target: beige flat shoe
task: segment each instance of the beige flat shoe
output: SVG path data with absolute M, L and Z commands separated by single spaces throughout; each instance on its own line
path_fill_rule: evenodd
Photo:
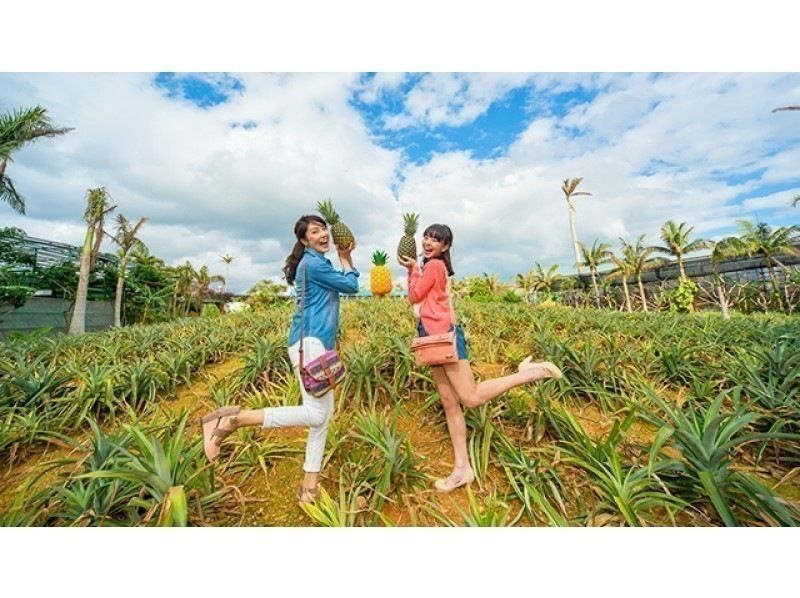
M 558 379 L 563 378 L 563 374 L 559 368 L 553 363 L 548 361 L 536 362 L 532 362 L 532 356 L 528 356 L 518 365 L 518 371 L 520 372 L 534 368 L 540 367 L 550 374 L 546 377 Z
M 548 361 L 544 361 L 537 364 L 544 369 L 550 374 L 549 378 L 560 379 L 564 377 L 562 371 L 554 364 Z
M 457 482 L 448 482 L 449 478 L 439 479 L 434 482 L 434 486 L 437 491 L 443 493 L 449 493 L 456 489 L 469 484 L 474 481 L 475 477 L 474 472 L 470 471 L 470 473 Z

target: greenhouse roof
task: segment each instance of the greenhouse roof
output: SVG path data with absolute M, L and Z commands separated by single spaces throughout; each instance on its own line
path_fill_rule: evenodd
M 25 236 L 21 241 L 13 243 L 18 251 L 32 256 L 35 264 L 32 269 L 34 270 L 60 264 L 66 261 L 71 261 L 76 264 L 80 262 L 81 247 L 32 237 Z M 117 264 L 119 259 L 114 254 L 106 253 L 99 253 L 97 260 L 97 266 Z M 30 269 L 25 264 L 17 264 L 25 270 Z M 14 239 L 8 239 L 12 244 Z

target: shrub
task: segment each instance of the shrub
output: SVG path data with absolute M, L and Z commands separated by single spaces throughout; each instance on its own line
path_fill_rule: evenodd
M 220 311 L 218 307 L 214 304 L 205 304 L 203 308 L 202 315 L 203 318 L 207 318 L 216 317 L 220 316 Z

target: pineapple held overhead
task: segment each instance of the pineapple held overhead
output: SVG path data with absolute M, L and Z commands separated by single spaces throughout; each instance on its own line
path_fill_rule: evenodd
M 344 249 L 350 247 L 355 240 L 353 235 L 349 228 L 341 221 L 339 215 L 334 209 L 330 199 L 322 202 L 318 202 L 317 209 L 323 217 L 329 224 L 334 243 L 339 249 Z
M 404 221 L 404 234 L 400 240 L 397 251 L 398 256 L 408 257 L 417 260 L 417 249 L 414 237 L 417 230 L 419 214 L 407 213 L 403 215 Z
M 389 294 L 392 289 L 392 282 L 390 268 L 386 266 L 387 254 L 382 251 L 376 251 L 373 255 L 372 262 L 374 266 L 370 273 L 370 286 L 372 294 L 376 296 L 383 296 Z

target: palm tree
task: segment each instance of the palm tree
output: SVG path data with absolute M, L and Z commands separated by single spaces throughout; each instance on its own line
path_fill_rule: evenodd
M 147 246 L 143 244 L 138 244 L 132 248 L 130 255 L 136 262 L 139 265 L 162 270 L 166 270 L 169 268 L 162 259 L 149 253 Z
M 681 223 L 678 226 L 673 220 L 669 220 L 660 228 L 660 237 L 664 242 L 666 246 L 652 246 L 653 251 L 669 254 L 675 257 L 679 266 L 680 278 L 685 280 L 687 278 L 683 262 L 684 255 L 709 247 L 709 242 L 702 239 L 695 240 L 690 242 L 689 239 L 694 227 L 690 227 L 686 228 L 686 223 Z
M 746 247 L 743 241 L 737 237 L 726 237 L 713 244 L 713 249 L 711 255 L 711 263 L 718 299 L 722 313 L 724 319 L 730 319 L 728 304 L 724 289 L 722 278 L 718 271 L 718 265 L 721 261 L 737 257 L 746 254 Z
M 630 255 L 632 270 L 632 274 L 636 276 L 639 291 L 643 309 L 646 313 L 648 310 L 647 301 L 644 286 L 642 280 L 643 273 L 649 270 L 659 267 L 667 261 L 663 258 L 654 258 L 650 257 L 655 250 L 651 247 L 646 247 L 641 244 L 645 236 L 643 233 L 637 239 L 634 246 L 628 245 Z M 625 242 L 620 239 L 624 246 Z
M 21 214 L 25 213 L 25 200 L 17 191 L 11 179 L 5 174 L 8 163 L 12 161 L 12 153 L 20 149 L 24 146 L 42 137 L 52 137 L 67 133 L 72 128 L 56 128 L 51 123 L 44 108 L 37 106 L 33 108 L 19 109 L 8 113 L 0 114 L 0 201 L 5 201 L 16 211 Z
M 558 265 L 553 265 L 545 271 L 537 261 L 536 265 L 536 269 L 533 273 L 534 287 L 535 291 L 543 291 L 550 294 L 555 283 L 562 279 L 562 275 L 557 273 Z
M 783 310 L 783 304 L 778 287 L 778 283 L 774 270 L 775 265 L 780 266 L 784 271 L 788 271 L 787 267 L 777 259 L 776 255 L 783 254 L 798 256 L 800 252 L 794 245 L 800 241 L 798 237 L 800 229 L 797 225 L 780 227 L 774 230 L 769 225 L 740 219 L 737 223 L 739 227 L 740 237 L 743 244 L 742 250 L 749 256 L 758 255 L 763 256 L 774 292 Z
M 580 263 L 580 259 L 578 243 L 573 214 L 575 210 L 572 200 L 573 197 L 584 195 L 588 196 L 592 193 L 584 191 L 576 191 L 576 189 L 583 179 L 581 176 L 573 179 L 565 179 L 561 188 L 565 195 L 566 203 L 567 201 L 570 229 L 572 238 L 576 264 Z M 580 274 L 580 266 L 577 266 L 578 272 Z
M 520 288 L 523 292 L 526 302 L 530 302 L 530 295 L 535 286 L 535 277 L 533 272 L 530 271 L 525 274 L 517 274 L 515 278 L 517 288 Z
M 628 285 L 628 278 L 633 275 L 636 263 L 636 256 L 634 252 L 634 248 L 622 239 L 620 239 L 622 246 L 622 252 L 621 256 L 613 255 L 609 258 L 616 268 L 606 276 L 609 279 L 620 278 L 622 282 L 626 309 L 630 314 L 633 310 Z
M 90 273 L 98 256 L 104 233 L 104 220 L 106 215 L 113 211 L 116 207 L 109 204 L 110 196 L 104 187 L 87 190 L 87 206 L 84 216 L 87 226 L 83 247 L 80 259 L 79 281 L 68 334 L 73 335 L 85 333 L 85 323 L 88 286 Z
M 226 254 L 220 257 L 221 261 L 225 263 L 226 267 L 226 272 L 225 281 L 229 280 L 229 271 L 231 262 L 236 258 L 228 253 Z M 223 291 L 227 291 L 227 283 L 226 281 Z
M 482 272 L 482 277 L 487 289 L 493 294 L 497 294 L 501 290 L 503 286 L 498 275 L 494 274 L 487 274 L 486 272 Z
M 182 315 L 187 315 L 189 307 L 190 299 L 189 295 L 191 286 L 197 275 L 197 273 L 188 259 L 183 265 L 177 266 L 174 270 L 175 277 L 173 290 L 172 309 L 173 314 L 177 314 L 179 298 L 183 303 Z
M 219 275 L 209 275 L 208 266 L 204 265 L 196 273 L 193 281 L 190 285 L 189 292 L 191 298 L 196 306 L 202 310 L 202 300 L 207 297 L 212 293 L 211 284 L 216 282 L 225 284 L 225 278 Z
M 606 243 L 599 243 L 596 238 L 590 250 L 581 242 L 579 242 L 582 255 L 582 260 L 575 266 L 579 269 L 581 265 L 588 267 L 590 272 L 597 306 L 600 309 L 600 295 L 597 283 L 597 273 L 599 266 L 609 262 L 612 254 L 610 250 L 610 245 Z
M 117 327 L 121 326 L 121 320 L 122 298 L 124 288 L 127 262 L 130 254 L 133 249 L 145 246 L 140 239 L 136 236 L 140 228 L 149 218 L 143 217 L 133 226 L 122 214 L 118 214 L 116 219 L 117 223 L 117 227 L 116 234 L 110 237 L 119 247 L 119 258 L 118 273 L 115 297 L 114 318 L 114 326 Z

